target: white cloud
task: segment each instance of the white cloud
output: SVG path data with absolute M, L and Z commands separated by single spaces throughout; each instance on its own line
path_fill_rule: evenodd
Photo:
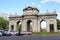
M 46 2 L 53 1 L 51 2 L 56 2 L 60 3 L 60 0 L 45 0 Z
M 32 7 L 36 7 L 36 5 L 33 1 L 31 4 Z
M 32 1 L 31 6 L 36 7 L 37 5 L 38 8 L 41 7 L 41 4 L 37 4 L 33 2 Z
M 60 13 L 57 13 L 57 18 L 60 19 Z
M 35 5 L 35 3 L 33 2 L 30 4 Z
M 60 0 L 44 0 L 40 2 L 43 3 L 41 4 L 48 2 L 55 2 L 60 3 Z
M 41 3 L 45 3 L 45 1 L 41 1 Z
M 10 14 L 2 13 L 0 13 L 0 17 L 4 17 L 2 18 L 9 20 L 9 18 L 7 18 L 11 15 Z
M 41 5 L 39 4 L 36 6 L 41 7 Z

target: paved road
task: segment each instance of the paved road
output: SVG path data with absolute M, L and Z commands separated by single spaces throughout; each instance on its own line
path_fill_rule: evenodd
M 0 37 L 0 40 L 60 40 L 60 34 L 54 34 L 56 35 L 49 34 L 51 35 L 32 35 L 28 36 L 30 35 L 18 36 L 4 36 Z

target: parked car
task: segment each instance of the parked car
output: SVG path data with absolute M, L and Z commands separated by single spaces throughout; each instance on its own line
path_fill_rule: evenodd
M 57 31 L 60 33 L 60 30 Z
M 14 31 L 10 31 L 11 35 L 15 35 L 18 34 L 18 30 L 12 30 Z
M 0 29 L 0 38 L 2 35 L 2 33 Z
M 16 36 L 21 36 L 23 34 L 19 33 L 22 31 L 20 30 L 18 30 L 18 33 L 17 31 Z
M 20 32 L 20 34 L 27 35 L 32 35 L 32 32 Z
M 11 36 L 11 33 L 7 30 L 2 30 L 2 35 L 5 36 Z

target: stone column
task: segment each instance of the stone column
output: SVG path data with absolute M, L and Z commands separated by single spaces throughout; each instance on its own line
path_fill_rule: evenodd
M 55 18 L 54 27 L 54 32 L 57 32 L 57 20 Z
M 27 31 L 27 24 L 26 20 L 23 20 L 22 23 L 22 31 Z
M 34 32 L 34 20 L 32 20 L 32 32 Z
M 13 26 L 14 24 L 14 30 L 17 30 L 17 24 L 15 20 Z
M 38 22 L 38 32 L 40 32 L 40 20 L 36 21 Z
M 34 27 L 33 28 L 33 32 L 37 32 L 38 26 L 37 25 L 37 21 L 38 20 L 34 19 L 33 20 L 34 24 L 33 22 Z
M 13 22 L 9 21 L 9 31 L 11 31 L 11 27 L 12 23 Z
M 50 32 L 49 21 L 47 20 L 46 24 L 46 28 L 47 32 Z
M 9 31 L 11 31 L 11 25 L 9 21 Z
M 17 30 L 17 23 L 15 21 L 14 26 L 14 30 Z

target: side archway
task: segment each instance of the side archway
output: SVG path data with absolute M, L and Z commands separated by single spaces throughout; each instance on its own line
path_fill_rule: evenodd
M 11 31 L 15 30 L 14 29 L 14 25 L 11 25 Z
M 29 20 L 27 22 L 27 31 L 30 32 L 32 31 L 32 22 L 33 21 Z
M 50 32 L 54 32 L 54 24 L 50 24 L 49 26 L 50 28 Z
M 40 23 L 40 31 L 42 32 L 46 32 L 46 25 L 47 25 L 45 20 L 41 20 Z

